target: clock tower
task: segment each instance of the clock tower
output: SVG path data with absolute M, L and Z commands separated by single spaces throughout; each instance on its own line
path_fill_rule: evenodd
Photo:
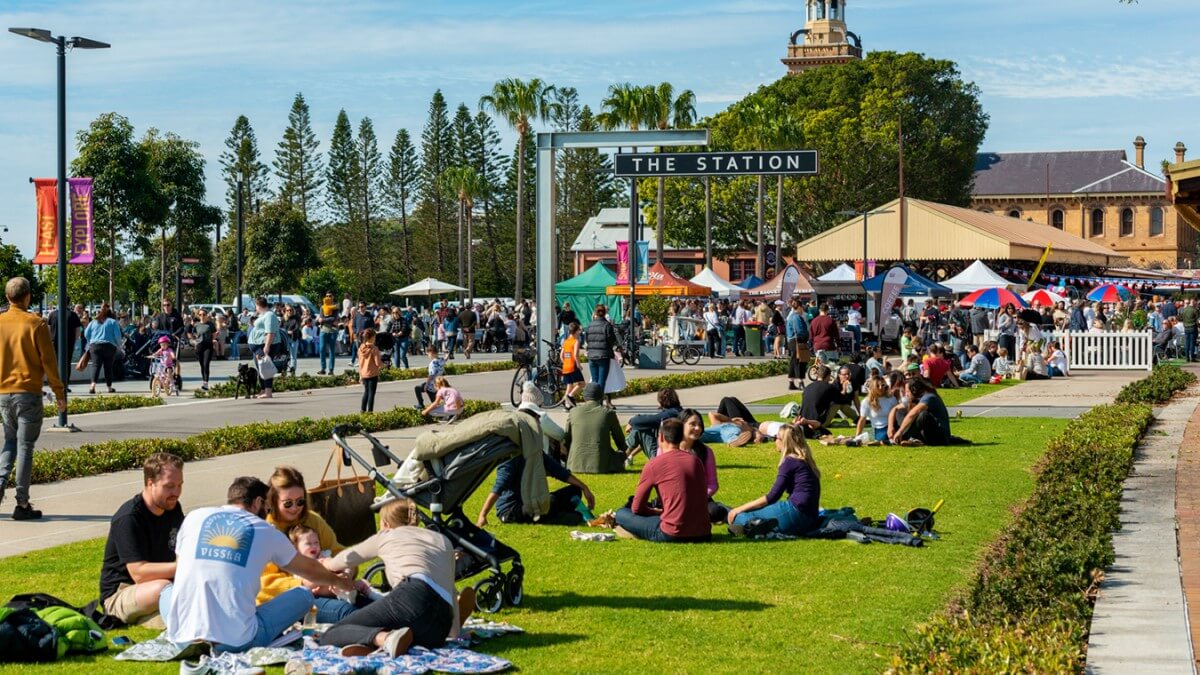
M 845 5 L 848 0 L 806 0 L 806 22 L 803 28 L 794 32 L 791 36 L 787 50 L 787 56 L 781 60 L 787 66 L 789 74 L 797 74 L 809 69 L 826 65 L 835 65 L 862 58 L 861 38 L 847 29 L 845 21 Z

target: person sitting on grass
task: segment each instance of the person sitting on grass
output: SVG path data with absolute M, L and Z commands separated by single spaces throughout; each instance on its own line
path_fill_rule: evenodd
M 960 372 L 958 376 L 961 381 L 968 384 L 981 384 L 989 382 L 992 376 L 992 372 L 991 365 L 986 357 L 980 353 L 978 347 L 973 344 L 966 345 L 966 351 L 969 361 L 968 367 L 964 370 Z
M 147 458 L 143 465 L 144 482 L 142 491 L 120 507 L 112 518 L 106 543 L 100 578 L 100 605 L 105 614 L 127 625 L 141 625 L 161 629 L 163 624 L 158 611 L 161 591 L 173 580 L 176 570 L 175 537 L 184 520 L 183 510 L 179 503 L 183 482 L 183 460 L 169 453 L 155 453 Z
M 870 381 L 867 395 L 861 403 L 860 412 L 855 434 L 859 442 L 863 441 L 864 429 L 869 420 L 871 434 L 865 440 L 887 443 L 889 438 L 889 431 L 888 424 L 891 411 L 897 404 L 897 399 L 891 396 L 888 381 L 881 378 L 877 378 Z
M 774 533 L 790 536 L 800 536 L 817 528 L 819 521 L 820 473 L 802 430 L 792 426 L 783 426 L 776 440 L 776 446 L 781 455 L 774 484 L 765 495 L 733 509 L 728 513 L 729 532 L 734 535 L 759 536 Z M 781 499 L 785 491 L 789 494 L 787 499 Z
M 936 391 L 926 379 L 915 376 L 906 383 L 907 405 L 902 419 L 896 419 L 901 407 L 894 409 L 892 416 L 894 422 L 891 440 L 894 444 L 942 446 L 958 441 L 951 434 L 948 410 Z
M 852 370 L 848 365 L 842 365 L 838 370 L 838 376 L 834 385 L 836 390 L 826 419 L 828 423 L 832 423 L 833 419 L 839 414 L 843 415 L 848 423 L 854 424 L 858 418 L 858 397 L 862 384 L 854 382 Z
M 342 656 L 365 656 L 381 649 L 385 656 L 392 658 L 405 654 L 412 645 L 433 649 L 442 647 L 448 638 L 456 637 L 475 605 L 475 591 L 468 587 L 455 597 L 455 553 L 450 541 L 442 534 L 418 526 L 417 507 L 407 498 L 387 502 L 380 511 L 381 532 L 323 562 L 332 572 L 345 573 L 374 558 L 382 560 L 392 590 L 383 598 L 350 614 L 326 631 L 319 640 L 323 646 L 341 647 Z
M 217 652 L 242 652 L 254 647 L 266 646 L 305 615 L 313 605 L 314 596 L 308 588 L 295 587 L 256 608 L 255 599 L 260 587 L 260 572 L 269 562 L 316 585 L 333 586 L 344 591 L 355 589 L 352 579 L 329 572 L 321 563 L 298 554 L 287 537 L 265 521 L 268 487 L 257 478 L 244 476 L 234 480 L 227 492 L 227 506 L 198 508 L 187 515 L 179 531 L 175 548 L 178 563 L 174 583 L 164 588 L 160 595 L 160 612 L 166 625 L 166 639 L 177 645 L 198 641 L 209 642 Z
M 583 396 L 584 400 L 569 411 L 562 444 L 567 450 L 567 467 L 575 474 L 623 473 L 627 450 L 625 438 L 616 412 L 603 405 L 603 386 L 597 383 L 589 383 L 584 387 Z
M 691 408 L 683 410 L 679 418 L 684 423 L 684 438 L 680 444 L 680 448 L 695 455 L 702 463 L 705 473 L 709 517 L 711 522 L 716 523 L 724 522 L 728 512 L 728 507 L 713 498 L 719 488 L 716 466 L 716 459 L 713 451 L 701 440 L 705 430 L 702 414 Z
M 461 394 L 453 388 L 444 376 L 437 376 L 436 381 L 436 395 L 429 405 L 420 411 L 423 416 L 431 416 L 435 418 L 451 418 L 461 414 L 464 404 Z
M 831 372 L 829 368 L 823 364 L 815 367 L 816 379 L 806 386 L 802 394 L 801 409 L 800 414 L 794 423 L 801 426 L 806 437 L 815 439 L 830 435 L 829 431 L 825 427 L 831 421 L 835 399 L 839 394 L 839 388 L 829 382 Z
M 659 406 L 658 412 L 654 413 L 638 415 L 631 418 L 625 428 L 627 434 L 626 443 L 628 449 L 626 466 L 632 466 L 632 457 L 640 451 L 644 453 L 648 459 L 652 459 L 657 453 L 657 441 L 659 425 L 663 420 L 678 417 L 682 409 L 678 395 L 673 388 L 664 388 L 658 392 L 657 398 Z
M 421 410 L 425 407 L 424 395 L 428 394 L 432 400 L 437 391 L 436 382 L 437 378 L 443 375 L 445 371 L 445 361 L 439 357 L 437 348 L 432 342 L 425 352 L 430 360 L 427 369 L 427 378 L 424 382 L 416 386 L 414 390 L 417 398 L 416 409 Z
M 1052 341 L 1048 343 L 1044 357 L 1047 368 L 1048 375 L 1052 377 L 1064 377 L 1069 376 L 1069 362 L 1065 354 L 1062 350 L 1058 341 Z
M 684 436 L 683 424 L 677 417 L 662 421 L 657 441 L 659 452 L 644 466 L 635 492 L 629 505 L 618 510 L 615 515 L 616 526 L 615 531 L 619 536 L 663 543 L 708 541 L 711 537 L 704 469 L 696 456 L 679 448 Z M 661 508 L 650 506 L 650 491 L 657 491 L 662 504 Z

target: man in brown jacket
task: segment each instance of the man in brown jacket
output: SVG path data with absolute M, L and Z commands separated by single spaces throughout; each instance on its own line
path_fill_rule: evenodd
M 13 520 L 29 520 L 41 518 L 42 512 L 33 508 L 29 501 L 29 492 L 34 446 L 40 435 L 43 415 L 42 382 L 47 379 L 56 396 L 59 412 L 66 411 L 65 387 L 56 369 L 56 358 L 47 326 L 40 316 L 28 312 L 31 299 L 30 281 L 22 277 L 16 277 L 6 282 L 5 293 L 10 308 L 0 315 L 0 418 L 3 422 L 4 443 L 0 458 L 0 501 L 2 501 L 15 461 L 16 503 Z

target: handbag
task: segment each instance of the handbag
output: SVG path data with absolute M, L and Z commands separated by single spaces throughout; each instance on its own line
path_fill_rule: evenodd
M 81 357 L 75 367 L 76 370 L 81 372 L 85 370 L 89 364 L 90 360 L 90 350 L 84 349 Z
M 604 390 L 605 394 L 617 393 L 626 387 L 626 377 L 623 371 L 622 365 L 615 357 L 610 363 L 610 368 L 604 386 Z
M 341 475 L 341 450 L 335 447 L 326 464 L 321 480 L 317 486 L 308 490 L 309 507 L 322 516 L 335 533 L 339 542 L 347 546 L 359 543 L 376 533 L 376 521 L 371 506 L 375 496 L 373 479 L 368 476 L 360 476 L 355 468 L 351 466 L 352 475 L 344 479 Z M 327 478 L 330 466 L 336 462 L 336 478 Z
M 261 358 L 256 359 L 255 365 L 261 379 L 266 380 L 273 379 L 278 373 L 278 369 L 270 356 L 265 355 Z
M 806 363 L 812 360 L 812 355 L 808 343 L 804 342 L 797 342 L 795 349 L 795 357 L 798 362 Z

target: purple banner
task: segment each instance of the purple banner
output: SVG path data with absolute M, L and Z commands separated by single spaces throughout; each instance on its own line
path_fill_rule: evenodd
M 69 178 L 68 187 L 70 214 L 70 244 L 68 254 L 70 264 L 92 264 L 95 258 L 93 218 L 93 178 Z

